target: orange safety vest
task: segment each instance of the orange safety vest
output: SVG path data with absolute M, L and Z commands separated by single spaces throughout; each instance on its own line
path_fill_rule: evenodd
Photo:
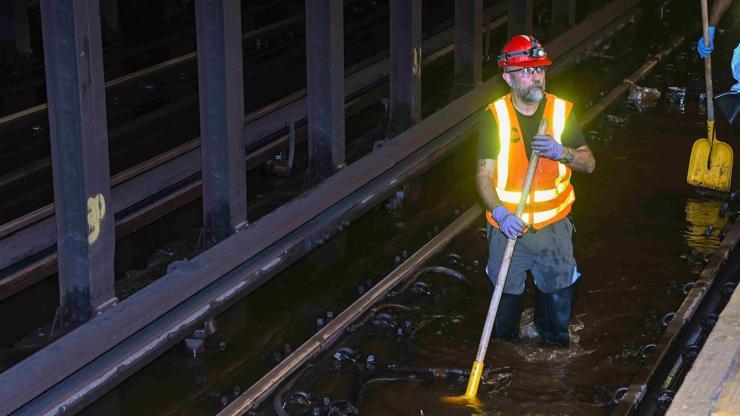
M 511 93 L 489 104 L 487 109 L 495 119 L 498 127 L 500 143 L 496 166 L 492 180 L 498 196 L 504 206 L 511 212 L 515 212 L 521 197 L 521 191 L 529 163 L 521 135 L 521 130 L 511 98 Z M 570 183 L 571 171 L 570 167 L 560 162 L 540 157 L 530 193 L 521 219 L 536 229 L 540 229 L 567 216 L 575 199 L 575 191 Z M 572 110 L 572 103 L 547 93 L 543 117 L 547 122 L 547 134 L 552 136 L 559 144 L 566 121 Z M 486 218 L 495 227 L 499 228 L 490 211 L 486 211 Z

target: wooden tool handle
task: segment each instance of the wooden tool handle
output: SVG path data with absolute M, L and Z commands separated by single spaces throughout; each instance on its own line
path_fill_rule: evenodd
M 506 245 L 501 265 L 498 273 L 494 291 L 489 307 L 476 358 L 476 362 L 483 363 L 486 353 L 495 319 L 510 265 L 513 255 L 516 239 L 509 239 Z M 521 197 L 516 210 L 516 216 L 520 219 L 525 208 L 526 204 L 537 168 L 539 157 L 539 153 L 533 150 L 531 153 L 529 163 L 521 193 Z M 538 128 L 537 134 L 540 135 L 546 134 L 547 125 L 547 121 L 543 118 Z
M 521 218 L 527 201 L 536 171 L 539 159 L 539 152 L 532 150 L 528 167 L 522 189 L 522 196 L 518 204 L 516 211 L 516 216 Z M 538 127 L 537 135 L 542 135 L 546 134 L 547 126 L 547 122 L 543 117 Z
M 711 59 L 711 54 L 704 58 L 705 72 L 706 94 L 707 103 L 706 101 L 707 117 L 708 122 L 714 122 L 713 89 Z M 706 48 L 710 46 L 709 34 L 708 11 L 707 0 L 701 0 L 702 19 L 703 31 L 703 39 Z M 706 137 L 711 140 L 713 137 Z

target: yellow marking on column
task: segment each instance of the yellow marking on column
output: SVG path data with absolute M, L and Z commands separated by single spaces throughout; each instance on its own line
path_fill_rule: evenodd
M 413 72 L 416 76 L 420 75 L 421 69 L 421 53 L 419 48 L 412 48 L 413 52 Z
M 106 211 L 105 200 L 101 193 L 93 197 L 89 197 L 87 201 L 88 215 L 87 213 L 89 235 L 88 236 L 89 245 L 95 243 L 98 238 L 100 233 L 101 223 Z

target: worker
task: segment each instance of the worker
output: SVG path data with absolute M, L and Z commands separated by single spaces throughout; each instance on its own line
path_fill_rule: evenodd
M 736 82 L 728 91 L 715 96 L 715 102 L 720 111 L 725 117 L 730 125 L 736 126 L 740 125 L 740 43 L 737 44 L 731 62 L 731 70 Z M 732 0 L 716 0 L 713 4 L 709 19 L 709 26 L 708 30 L 709 40 L 709 46 L 705 45 L 703 36 L 701 36 L 697 42 L 697 50 L 701 58 L 705 59 L 713 53 L 715 28 L 721 18 L 732 2 Z
M 721 18 L 732 2 L 732 0 L 715 0 L 713 3 L 709 18 L 709 26 L 708 30 L 709 38 L 709 46 L 706 46 L 702 35 L 697 42 L 697 50 L 701 58 L 705 58 L 712 53 L 714 46 L 714 39 L 715 29 Z
M 570 102 L 545 92 L 547 68 L 552 64 L 540 42 L 531 36 L 517 35 L 506 43 L 498 59 L 503 78 L 510 88 L 510 93 L 488 104 L 482 113 L 478 143 L 477 189 L 487 212 L 489 255 L 486 271 L 494 284 L 500 267 L 507 239 L 518 239 L 494 325 L 493 334 L 495 338 L 518 339 L 520 318 L 527 271 L 531 271 L 537 291 L 535 325 L 542 343 L 561 346 L 569 345 L 569 324 L 576 280 L 580 276 L 573 256 L 572 235 L 574 228 L 570 214 L 576 195 L 570 181 L 571 171 L 591 173 L 595 168 L 595 158 L 586 143 Z M 514 213 L 518 204 L 531 150 L 539 152 L 539 163 L 523 218 L 516 217 Z M 538 125 L 543 117 L 547 122 L 546 134 L 537 136 Z

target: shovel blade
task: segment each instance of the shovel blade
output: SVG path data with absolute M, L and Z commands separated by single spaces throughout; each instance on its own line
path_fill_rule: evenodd
M 692 148 L 688 169 L 687 182 L 692 185 L 725 192 L 729 192 L 732 177 L 733 159 L 733 149 L 727 144 L 715 138 L 713 146 L 710 140 L 704 138 L 696 140 Z

